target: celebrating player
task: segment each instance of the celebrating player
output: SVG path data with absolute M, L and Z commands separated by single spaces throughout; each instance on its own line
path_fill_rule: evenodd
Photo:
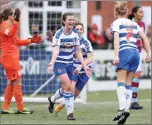
M 138 38 L 137 42 L 136 42 L 138 49 L 140 53 L 140 60 L 139 65 L 136 72 L 134 77 L 132 81 L 132 92 L 133 90 L 132 97 L 132 102 L 130 108 L 130 109 L 134 109 L 138 110 L 139 109 L 143 109 L 143 106 L 140 106 L 137 101 L 138 92 L 140 80 L 141 75 L 141 71 L 142 57 L 141 50 L 142 42 L 141 38 Z M 144 32 L 145 28 L 145 24 L 142 20 L 143 16 L 143 11 L 141 7 L 140 6 L 136 6 L 132 9 L 132 13 L 133 14 L 129 15 L 129 19 L 130 19 L 135 22 L 140 26 L 141 30 L 143 30 Z
M 53 71 L 54 71 L 55 75 L 60 79 L 62 88 L 63 96 L 65 101 L 65 105 L 67 110 L 67 119 L 70 120 L 75 120 L 74 116 L 72 110 L 73 112 L 72 106 L 74 102 L 74 99 L 71 88 L 71 84 L 73 73 L 73 52 L 75 47 L 77 56 L 81 63 L 85 71 L 89 76 L 90 72 L 90 68 L 87 67 L 83 59 L 83 58 L 80 46 L 80 37 L 76 31 L 74 28 L 73 30 L 73 28 L 75 24 L 75 19 L 72 13 L 65 13 L 64 15 L 63 13 L 62 22 L 63 28 L 60 29 L 56 32 L 54 37 L 53 38 L 53 51 L 51 60 L 49 64 L 48 65 L 48 69 L 47 69 L 49 73 Z M 53 97 L 49 97 L 48 99 L 50 104 L 48 108 L 50 112 L 51 113 L 52 113 L 54 108 L 55 98 Z
M 116 67 L 116 71 L 117 81 L 118 85 L 117 92 L 119 103 L 119 109 L 117 114 L 115 118 L 114 116 L 113 122 L 114 121 L 118 120 L 118 124 L 124 124 L 129 116 L 130 115 L 129 110 L 130 105 L 131 103 L 132 95 L 131 82 L 133 78 L 139 64 L 139 52 L 138 48 L 136 44 L 137 40 L 137 35 L 142 38 L 143 42 L 143 45 L 146 51 L 147 55 L 145 60 L 146 62 L 150 62 L 151 60 L 151 52 L 148 40 L 146 36 L 143 31 L 144 30 L 141 30 L 137 23 L 134 22 L 128 19 L 126 19 L 128 9 L 127 6 L 127 2 L 122 2 L 118 1 L 120 2 L 116 2 L 114 13 L 115 13 L 116 20 L 112 23 L 111 28 L 112 32 L 114 35 L 114 56 L 113 63 Z
M 10 114 L 15 113 L 14 111 L 9 108 L 10 103 L 13 95 L 14 95 L 15 98 L 18 111 L 16 113 L 19 114 L 29 114 L 33 113 L 33 110 L 28 109 L 24 108 L 23 100 L 22 95 L 21 76 L 21 68 L 19 62 L 19 48 L 17 47 L 33 43 L 38 43 L 41 41 L 41 37 L 37 36 L 39 35 L 34 35 L 31 39 L 21 40 L 17 37 L 17 33 L 19 25 L 20 15 L 21 13 L 19 9 L 15 9 L 14 15 L 13 12 L 11 9 L 5 9 L 0 15 L 0 48 L 1 50 L 0 61 L 5 70 L 7 79 L 8 81 L 7 86 L 5 90 L 4 97 L 4 102 L 2 107 L 1 114 Z
M 74 100 L 77 97 L 82 90 L 85 85 L 89 79 L 89 78 L 84 71 L 84 69 L 83 69 L 81 64 L 75 56 L 73 65 L 75 70 L 74 71 L 73 78 L 74 76 L 72 83 L 72 91 L 74 95 Z M 85 63 L 89 66 L 90 66 L 90 64 L 93 60 L 93 52 L 91 44 L 87 39 L 83 37 L 84 30 L 84 27 L 82 23 L 76 23 L 75 26 L 75 28 L 83 38 L 82 38 L 81 42 L 81 46 L 83 54 L 83 58 L 85 59 Z M 63 109 L 64 105 L 64 100 L 62 103 L 55 108 L 55 112 L 57 113 L 61 111 Z M 57 98 L 62 97 L 62 93 L 61 89 L 59 89 L 54 96 L 59 97 Z

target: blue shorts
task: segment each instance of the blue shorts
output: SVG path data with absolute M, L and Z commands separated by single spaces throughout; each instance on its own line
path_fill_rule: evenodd
M 74 78 L 73 79 L 76 83 L 76 87 L 80 92 L 88 81 L 89 79 L 89 77 L 85 74 L 87 73 L 81 73 L 78 75 L 73 75 Z
M 74 67 L 73 69 L 73 64 L 67 64 L 63 63 L 55 62 L 53 71 L 54 71 L 55 76 L 57 76 L 57 77 L 63 74 L 67 74 L 70 80 L 73 80 L 73 71 Z
M 134 72 L 135 73 L 138 67 L 139 63 L 140 55 L 139 57 L 139 52 L 136 50 L 130 49 L 126 49 L 119 52 L 119 63 L 116 68 L 116 73 L 119 69 L 123 69 L 128 71 L 129 72 Z

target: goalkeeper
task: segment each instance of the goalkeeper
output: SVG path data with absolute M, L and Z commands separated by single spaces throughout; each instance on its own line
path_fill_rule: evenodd
M 72 91 L 74 95 L 74 100 L 77 97 L 82 90 L 85 85 L 89 79 L 89 78 L 86 74 L 80 62 L 77 58 L 74 58 L 74 61 L 73 66 L 75 70 L 74 71 L 72 83 Z M 85 62 L 91 69 L 91 65 L 90 65 L 93 60 L 93 52 L 91 44 L 87 39 L 83 37 L 84 30 L 84 27 L 82 23 L 77 23 L 75 24 L 75 28 L 83 38 L 82 38 L 80 42 L 81 44 L 81 48 L 83 53 L 83 57 L 85 61 Z M 58 99 L 64 96 L 63 95 L 61 88 L 57 90 L 55 94 L 51 97 L 54 102 Z M 63 101 L 55 108 L 55 112 L 57 113 L 60 112 L 63 108 L 65 104 L 64 105 L 64 101 Z M 73 106 L 73 114 L 74 112 L 74 104 Z M 49 36 L 48 33 L 47 35 Z M 76 56 L 75 53 L 74 55 Z
M 19 24 L 20 15 L 21 13 L 19 9 L 15 9 L 14 15 L 11 8 L 7 8 L 9 9 L 5 9 L 0 15 L 0 47 L 1 53 L 0 58 L 0 62 L 2 65 L 6 73 L 7 80 L 7 84 L 4 95 L 4 102 L 2 106 L 1 113 L 2 114 L 15 114 L 13 113 L 22 114 L 31 114 L 35 111 L 28 109 L 27 109 L 24 107 L 22 94 L 21 77 L 21 68 L 19 62 L 19 56 L 20 58 L 19 50 L 19 46 L 27 45 L 31 43 L 38 43 L 41 41 L 41 37 L 37 35 L 35 35 L 31 38 L 30 39 L 20 40 L 17 36 L 17 35 Z M 13 94 L 14 96 L 16 101 L 17 109 L 18 111 L 16 112 L 10 109 L 9 107 Z

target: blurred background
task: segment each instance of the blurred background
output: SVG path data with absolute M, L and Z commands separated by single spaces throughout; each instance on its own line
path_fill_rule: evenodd
M 117 111 L 118 107 L 118 102 L 116 92 L 117 85 L 116 80 L 115 68 L 112 64 L 113 54 L 113 37 L 110 32 L 110 25 L 114 20 L 114 14 L 113 10 L 114 6 L 114 1 L 80 1 L 76 0 L 70 1 L 58 1 L 60 0 L 52 1 L 48 1 L 36 0 L 32 1 L 26 0 L 28 1 L 21 1 L 15 6 L 20 8 L 22 13 L 21 12 L 20 26 L 18 36 L 22 39 L 30 38 L 34 34 L 39 34 L 43 36 L 43 40 L 40 45 L 34 44 L 26 46 L 20 48 L 20 62 L 22 69 L 22 87 L 24 95 L 24 102 L 37 102 L 36 103 L 25 103 L 29 108 L 29 106 L 36 111 L 32 116 L 27 115 L 25 116 L 19 115 L 16 118 L 16 115 L 1 115 L 1 124 L 67 124 L 116 124 L 111 120 Z M 53 74 L 47 74 L 47 65 L 50 61 L 51 56 L 52 52 L 51 41 L 47 41 L 46 36 L 47 30 L 51 30 L 54 34 L 61 26 L 61 18 L 63 13 L 70 12 L 74 13 L 76 19 L 84 24 L 85 31 L 85 35 L 90 41 L 93 47 L 94 51 L 94 61 L 92 65 L 93 69 L 93 74 L 86 86 L 81 93 L 79 98 L 76 101 L 87 105 L 76 105 L 78 106 L 75 112 L 76 118 L 78 120 L 71 122 L 67 121 L 65 117 L 65 109 L 57 115 L 53 115 L 48 112 L 48 102 L 47 97 L 54 93 L 60 86 L 60 81 L 56 78 L 52 77 Z M 142 51 L 143 58 L 142 65 L 142 76 L 139 87 L 140 88 L 138 97 L 140 104 L 145 108 L 140 111 L 131 111 L 132 115 L 127 122 L 129 124 L 151 124 L 151 109 L 150 111 L 151 103 L 151 63 L 144 63 L 145 53 L 146 52 Z M 132 8 L 137 5 L 141 6 L 144 12 L 143 22 L 144 20 L 146 27 L 145 33 L 148 37 L 149 41 L 152 47 L 152 27 L 151 23 L 152 7 L 152 1 L 137 1 L 133 0 L 128 2 L 128 6 L 129 10 L 128 14 L 131 14 Z M 0 101 L 2 101 L 5 88 L 7 83 L 5 73 L 1 65 L 0 66 L 0 92 L 1 96 Z M 5 4 L 11 1 L 5 0 L 1 0 L 0 5 Z M 43 104 L 39 104 L 38 102 L 46 102 Z M 14 106 L 15 109 L 15 104 L 11 104 Z
M 62 14 L 66 12 L 71 12 L 75 14 L 76 19 L 84 24 L 85 31 L 85 35 L 90 41 L 93 47 L 94 51 L 93 73 L 92 77 L 87 85 L 86 90 L 90 92 L 94 91 L 111 90 L 116 90 L 115 73 L 115 68 L 112 64 L 113 52 L 113 37 L 110 32 L 110 24 L 115 20 L 113 11 L 114 3 L 113 1 L 64 1 L 42 1 L 20 1 L 18 6 L 21 10 L 22 14 L 21 15 L 20 25 L 20 29 L 18 33 L 21 39 L 30 38 L 34 34 L 40 34 L 43 36 L 43 40 L 40 45 L 33 44 L 25 47 L 21 47 L 21 62 L 23 77 L 23 92 L 28 94 L 32 93 L 42 85 L 46 81 L 52 76 L 46 73 L 46 69 L 51 57 L 52 48 L 51 45 L 51 41 L 46 41 L 46 34 L 47 30 L 51 30 L 54 34 L 61 26 L 61 20 Z M 150 45 L 152 42 L 152 36 L 151 13 L 151 9 L 152 3 L 147 1 L 128 1 L 128 6 L 129 10 L 128 14 L 131 14 L 132 8 L 137 5 L 142 6 L 144 13 L 143 21 L 145 22 L 146 26 L 145 32 L 149 39 Z M 143 61 L 142 70 L 142 78 L 140 87 L 144 89 L 151 89 L 151 66 Z M 41 90 L 40 93 L 46 93 L 55 92 L 60 85 L 58 79 L 54 79 Z M 3 93 L 6 84 L 5 74 L 2 67 L 0 65 L 1 81 L 1 93 Z M 144 51 L 143 53 L 143 59 L 144 57 Z

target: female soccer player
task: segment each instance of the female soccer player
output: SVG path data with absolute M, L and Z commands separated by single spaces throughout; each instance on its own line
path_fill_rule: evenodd
M 79 60 L 78 60 L 75 56 L 73 65 L 75 70 L 74 71 L 73 77 L 74 77 L 72 81 L 72 91 L 74 95 L 74 100 L 77 97 L 82 90 L 85 85 L 89 79 L 89 78 L 82 67 L 82 66 Z M 93 52 L 92 47 L 90 41 L 89 41 L 85 38 L 83 36 L 84 31 L 84 27 L 82 23 L 76 23 L 75 25 L 75 29 L 78 31 L 81 36 L 82 37 L 83 37 L 81 41 L 81 48 L 83 53 L 83 57 L 85 61 L 85 62 L 91 69 L 91 65 L 90 65 L 93 60 Z M 64 100 L 62 103 L 55 108 L 55 112 L 57 113 L 61 111 L 63 109 L 64 105 Z M 59 98 L 60 97 L 62 97 L 62 91 L 59 89 L 56 94 L 57 95 L 53 95 Z
M 65 13 L 64 15 L 63 13 L 62 22 L 63 28 L 60 29 L 56 32 L 54 37 L 53 38 L 53 51 L 51 60 L 49 64 L 48 65 L 48 69 L 47 69 L 49 73 L 53 71 L 54 71 L 55 75 L 58 76 L 59 80 L 61 81 L 63 94 L 65 100 L 65 104 L 67 111 L 67 119 L 70 120 L 75 120 L 75 119 L 73 115 L 72 108 L 73 102 L 74 104 L 73 95 L 71 89 L 71 82 L 73 74 L 73 56 L 74 48 L 76 49 L 76 53 L 81 63 L 84 68 L 85 71 L 89 76 L 90 72 L 90 68 L 87 67 L 83 59 L 83 58 L 80 46 L 80 37 L 76 31 L 74 28 L 73 30 L 73 28 L 75 24 L 75 19 L 72 13 Z M 53 113 L 54 103 L 55 102 L 53 98 L 49 97 L 48 99 L 50 103 L 49 107 L 48 107 L 50 112 Z
M 8 81 L 7 86 L 5 90 L 4 97 L 4 102 L 2 107 L 1 114 L 10 114 L 15 113 L 13 110 L 9 109 L 9 107 L 13 94 L 14 96 L 16 101 L 17 109 L 18 109 L 17 114 L 29 114 L 33 113 L 33 110 L 28 109 L 24 108 L 24 106 L 22 96 L 21 76 L 21 68 L 19 62 L 19 46 L 26 45 L 32 43 L 38 43 L 41 41 L 41 37 L 40 37 L 36 35 L 32 37 L 32 39 L 21 40 L 17 37 L 17 33 L 19 24 L 20 15 L 21 13 L 19 9 L 15 9 L 14 15 L 13 12 L 11 9 L 5 9 L 0 15 L 0 48 L 1 50 L 0 61 L 5 70 L 7 79 Z
M 114 35 L 114 56 L 113 63 L 116 67 L 116 71 L 117 81 L 118 85 L 117 92 L 119 103 L 119 108 L 118 113 L 115 118 L 114 116 L 113 122 L 114 121 L 118 120 L 118 124 L 124 124 L 129 116 L 130 115 L 129 110 L 130 105 L 132 97 L 132 95 L 131 82 L 133 78 L 139 64 L 139 52 L 138 48 L 136 44 L 137 40 L 137 35 L 143 39 L 143 44 L 147 54 L 145 61 L 150 62 L 151 60 L 151 52 L 148 40 L 146 36 L 143 31 L 144 30 L 141 30 L 137 23 L 134 22 L 126 18 L 128 9 L 127 6 L 127 2 L 121 2 L 119 1 L 118 3 L 117 1 L 114 9 L 116 20 L 112 23 L 111 28 L 112 32 Z
M 140 53 L 140 60 L 139 65 L 137 69 L 134 77 L 132 81 L 132 92 L 133 90 L 132 97 L 132 102 L 130 108 L 130 109 L 134 109 L 138 110 L 139 109 L 143 109 L 143 106 L 140 106 L 138 103 L 137 99 L 139 86 L 141 74 L 141 70 L 142 58 L 141 50 L 142 42 L 141 38 L 138 38 L 137 42 L 136 42 L 138 49 Z M 145 24 L 142 20 L 142 19 L 144 15 L 143 16 L 143 11 L 141 7 L 140 6 L 136 6 L 132 9 L 132 13 L 133 14 L 129 15 L 129 19 L 133 20 L 132 21 L 137 23 L 144 32 L 145 29 Z

